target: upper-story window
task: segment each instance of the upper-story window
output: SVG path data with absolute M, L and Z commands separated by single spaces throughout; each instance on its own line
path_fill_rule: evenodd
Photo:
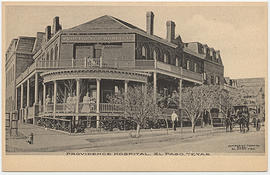
M 158 60 L 158 58 L 156 50 L 154 50 L 153 53 L 153 58 L 154 60 Z
M 203 76 L 204 80 L 207 80 L 207 75 L 204 71 Z
M 175 66 L 179 66 L 179 59 L 180 58 L 176 57 L 175 64 Z
M 187 70 L 190 70 L 190 61 L 188 59 L 186 63 Z
M 53 49 L 53 47 L 50 52 L 50 60 L 54 60 L 53 55 L 54 57 Z
M 216 60 L 216 54 L 213 50 L 213 60 L 217 61 Z
M 98 48 L 99 49 L 95 49 L 95 53 L 93 54 L 95 54 L 95 58 L 100 58 L 101 56 L 102 50 Z
M 164 61 L 163 59 L 164 63 L 168 63 L 169 65 L 169 54 L 168 53 L 164 53 Z
M 54 51 L 55 54 L 54 59 L 57 60 L 58 58 L 58 47 L 59 46 L 55 45 L 55 53 Z
M 45 53 L 43 53 L 41 57 L 41 60 L 45 61 L 43 60 L 47 59 L 45 57 Z
M 214 76 L 211 76 L 211 84 L 215 85 L 214 84 Z
M 142 58 L 145 59 L 147 54 L 147 52 L 145 46 L 143 46 L 142 49 Z
M 195 72 L 199 71 L 197 70 L 198 68 L 197 67 L 197 63 L 194 63 L 194 72 Z
M 47 53 L 46 56 L 46 61 L 49 61 L 49 53 Z
M 219 76 L 216 76 L 216 82 L 215 82 L 218 86 L 220 84 L 220 80 Z

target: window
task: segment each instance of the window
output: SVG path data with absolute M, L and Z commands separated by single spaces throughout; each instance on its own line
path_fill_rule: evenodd
M 142 56 L 145 60 L 146 56 L 146 49 L 143 45 L 142 50 Z
M 179 66 L 179 60 L 176 56 L 176 60 L 175 65 L 178 66 Z
M 166 53 L 164 53 L 164 63 L 168 63 L 169 65 L 169 55 Z
M 197 63 L 194 63 L 194 72 L 197 72 Z
M 154 60 L 158 60 L 157 57 L 157 53 L 154 49 L 153 54 L 153 58 Z
M 57 60 L 58 58 L 58 47 L 59 46 L 55 45 L 55 54 L 54 59 Z
M 46 58 L 47 61 L 49 61 L 49 53 L 47 53 Z
M 203 76 L 204 80 L 207 80 L 207 75 L 204 71 Z
M 211 76 L 211 84 L 215 85 L 214 84 L 214 76 Z
M 190 62 L 191 61 L 187 60 L 187 65 L 186 63 L 187 70 L 190 70 Z
M 95 54 L 95 58 L 100 58 L 101 56 L 101 49 L 95 49 L 95 53 L 93 54 Z
M 117 86 L 115 86 L 114 90 L 115 88 L 115 94 L 119 93 L 119 87 Z
M 216 76 L 216 84 L 219 85 L 220 83 L 220 81 L 219 76 Z
M 50 54 L 50 60 L 54 60 L 53 56 L 54 56 L 53 52 L 53 48 L 52 47 Z

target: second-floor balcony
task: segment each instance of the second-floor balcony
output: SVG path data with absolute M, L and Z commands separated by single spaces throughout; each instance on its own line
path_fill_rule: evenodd
M 50 60 L 37 60 L 22 73 L 16 78 L 16 83 L 22 82 L 21 81 L 32 72 L 37 69 L 41 70 L 41 71 L 54 69 L 83 68 L 101 68 L 122 69 L 135 70 L 148 71 L 150 72 L 154 70 L 158 70 L 164 73 L 167 73 L 172 76 L 181 78 L 191 81 L 202 82 L 202 74 L 184 69 L 181 67 L 154 60 L 129 60 L 114 58 L 108 59 L 104 59 L 100 58 L 94 58 L 72 59 Z
M 135 64 L 136 69 L 141 70 L 149 71 L 154 70 L 158 70 L 168 72 L 173 74 L 178 77 L 180 77 L 187 80 L 199 82 L 202 82 L 202 78 L 203 78 L 201 73 L 195 72 L 188 70 L 182 68 L 177 66 L 165 63 L 160 61 L 152 60 L 137 60 L 136 59 Z

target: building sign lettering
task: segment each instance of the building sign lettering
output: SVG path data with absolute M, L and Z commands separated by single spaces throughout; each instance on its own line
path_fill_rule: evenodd
M 116 42 L 131 41 L 135 41 L 135 35 L 110 35 L 106 36 L 98 35 L 90 35 L 74 36 L 69 35 L 65 36 L 62 36 L 62 41 L 65 42 L 78 42 L 82 41 L 85 42 L 98 41 L 105 42 Z

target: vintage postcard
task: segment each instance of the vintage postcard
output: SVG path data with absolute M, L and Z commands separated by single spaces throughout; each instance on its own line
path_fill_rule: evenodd
M 267 171 L 268 143 L 267 135 L 268 112 L 267 105 L 268 71 L 267 18 L 268 14 L 267 3 L 211 3 L 119 2 L 102 3 L 92 2 L 70 3 L 58 2 L 2 2 L 3 15 L 2 32 L 2 63 L 3 86 L 2 109 L 3 167 L 4 171 Z

